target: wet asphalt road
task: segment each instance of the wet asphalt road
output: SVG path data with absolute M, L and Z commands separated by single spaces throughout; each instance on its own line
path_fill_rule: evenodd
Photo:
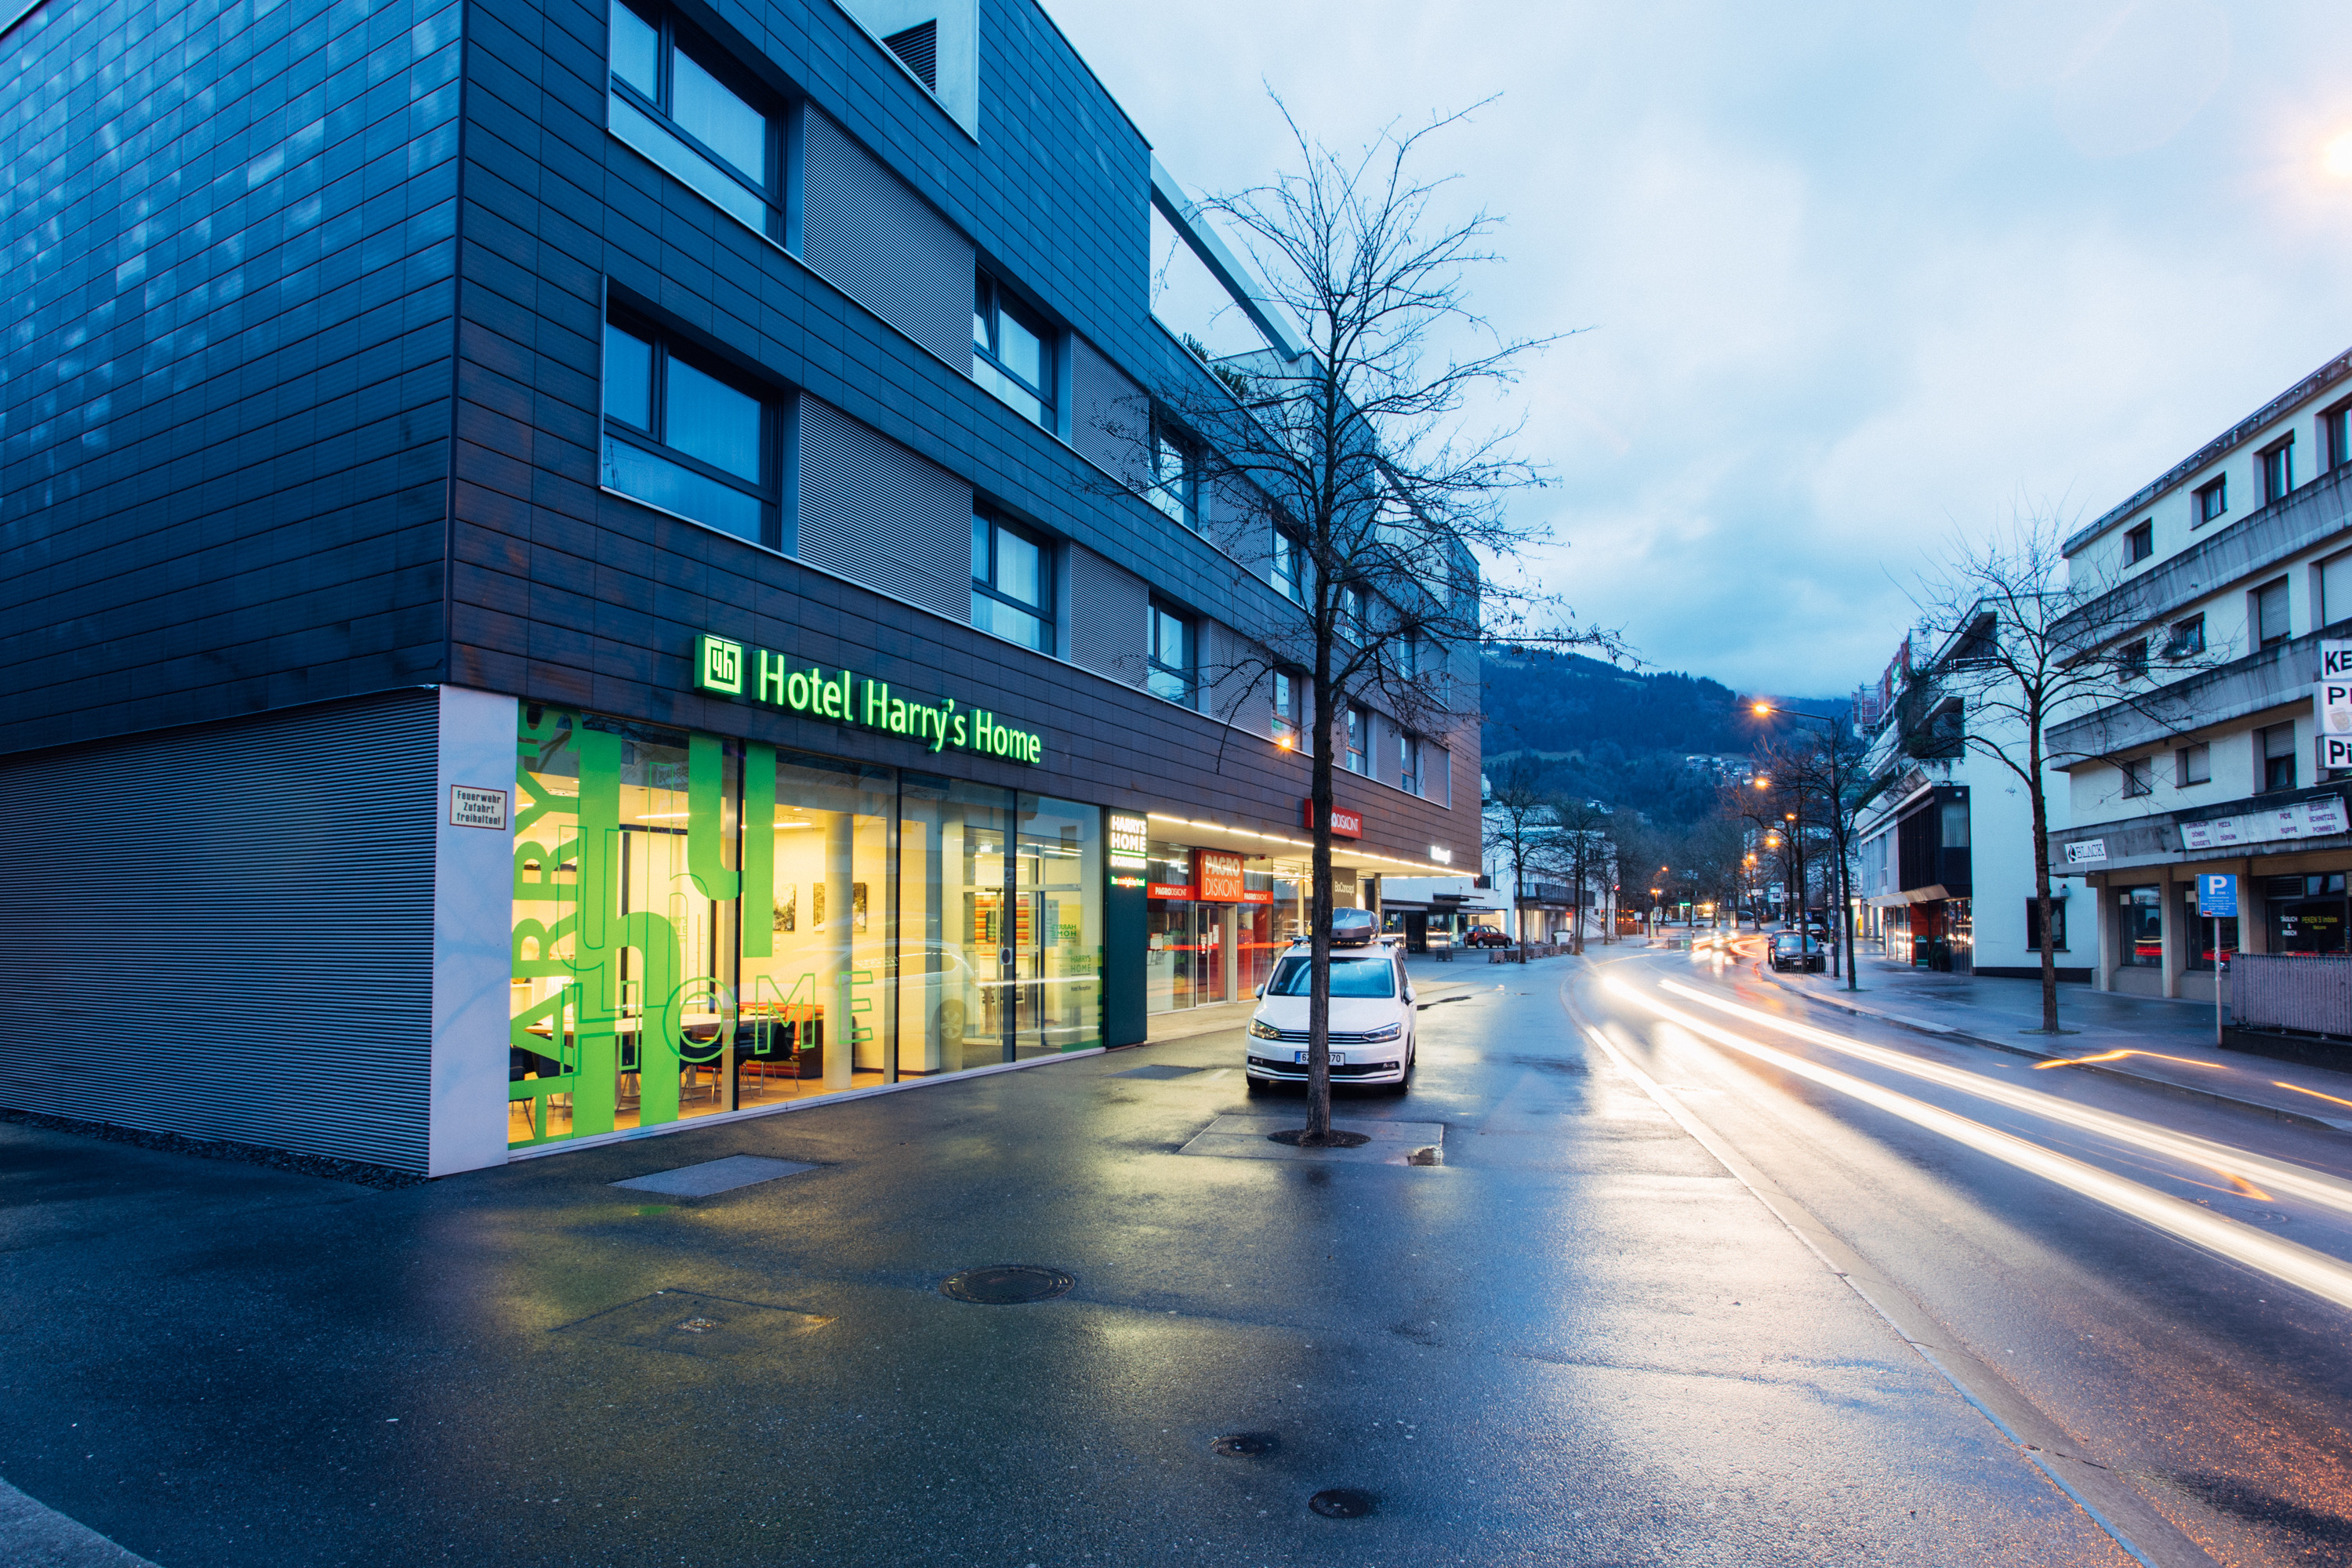
M 1642 1071 L 1742 1169 L 1836 1228 L 1914 1302 L 1922 1343 L 1948 1327 L 2011 1381 L 1992 1393 L 2136 1455 L 2162 1448 L 2174 1510 L 2294 1563 L 2283 1509 L 2326 1521 L 2341 1315 L 1840 1096 L 1708 1045 L 1595 980 L 1616 975 L 1751 985 L 1667 954 L 1456 973 L 1470 995 L 1428 1007 L 1414 1093 L 1342 1101 L 1341 1115 L 1444 1123 L 1442 1166 L 1179 1155 L 1217 1115 L 1266 1110 L 1243 1093 L 1238 1031 L 592 1151 L 390 1193 L 0 1125 L 0 1477 L 167 1568 L 265 1563 L 2126 1563 L 2110 1537 L 1828 1265 L 1821 1253 L 1642 1085 Z M 707 1199 L 647 1199 L 608 1182 L 739 1152 L 814 1162 L 815 1171 Z M 937 1287 L 955 1268 L 1009 1260 L 1067 1268 L 1079 1282 L 1062 1300 L 1011 1308 L 957 1303 Z M 1330 1487 L 1372 1494 L 1370 1518 L 1319 1518 L 1307 1500 Z M 2296 1430 L 2272 1471 L 2252 1464 L 2262 1419 Z M 1271 1436 L 1270 1453 L 1223 1458 L 1210 1444 L 1233 1432 Z M 666 1331 L 677 1300 L 719 1326 L 689 1341 Z M 1619 1061 L 1570 1017 L 1612 1031 Z
M 2160 1564 L 2352 1564 L 2352 1316 L 2342 1304 L 2352 1273 L 2352 1136 L 2213 1106 L 1813 1006 L 1763 981 L 1751 963 L 1695 954 L 1647 953 L 1587 969 L 1568 990 L 1581 1016 L 1738 1157 L 1863 1260 L 1875 1291 L 1967 1367 L 1973 1390 L 2020 1423 L 2032 1422 L 2069 1474 Z M 2161 1210 L 2126 1212 L 2096 1192 L 2134 1205 L 2153 1194 L 2222 1218 L 2212 1244 L 2172 1233 Z M 1908 1118 L 1924 1104 L 2024 1145 L 1989 1151 Z M 1893 1109 L 1727 1042 L 1725 1034 L 1898 1097 Z M 2255 1248 L 2273 1237 L 2310 1251 L 2311 1289 L 2287 1283 Z M 2040 1150 L 2079 1166 L 2071 1175 L 2020 1168 Z M 1773 1018 L 1811 1025 L 1850 1048 L 1770 1026 Z M 1853 1051 L 1851 1044 L 1891 1048 L 1899 1065 Z M 2163 1132 L 2200 1139 L 2183 1155 Z

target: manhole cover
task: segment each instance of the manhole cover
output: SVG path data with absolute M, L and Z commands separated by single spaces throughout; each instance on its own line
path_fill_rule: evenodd
M 1329 1518 L 1358 1518 L 1367 1516 L 1375 1511 L 1375 1500 L 1370 1493 L 1351 1489 L 1334 1489 L 1318 1492 L 1309 1499 L 1308 1505 L 1311 1510 L 1319 1515 Z
M 1034 1265 L 996 1265 L 966 1269 L 948 1278 L 940 1287 L 943 1294 L 959 1300 L 982 1304 L 1017 1304 L 1055 1299 L 1067 1293 L 1076 1284 L 1075 1277 L 1067 1272 Z
M 1212 1453 L 1226 1457 L 1256 1457 L 1273 1452 L 1277 1446 L 1274 1435 L 1263 1433 L 1237 1433 L 1219 1436 L 1211 1443 Z

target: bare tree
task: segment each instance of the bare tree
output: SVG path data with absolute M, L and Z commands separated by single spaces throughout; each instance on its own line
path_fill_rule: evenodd
M 1517 962 L 1527 961 L 1521 903 L 1523 884 L 1530 871 L 1541 872 L 1549 858 L 1556 824 L 1554 798 L 1541 784 L 1538 769 L 1526 756 L 1517 757 L 1486 800 L 1484 837 L 1502 850 L 1511 864 L 1511 932 Z
M 1506 561 L 1547 534 L 1506 504 L 1544 478 L 1510 449 L 1517 429 L 1465 430 L 1465 405 L 1512 383 L 1526 355 L 1551 340 L 1505 339 L 1468 305 L 1466 271 L 1498 259 L 1486 246 L 1496 221 L 1483 211 L 1457 220 L 1438 216 L 1435 197 L 1447 181 L 1418 174 L 1426 139 L 1459 120 L 1455 115 L 1407 135 L 1385 134 L 1353 157 L 1336 153 L 1289 121 L 1299 165 L 1268 184 L 1206 201 L 1198 208 L 1239 238 L 1276 308 L 1305 328 L 1304 345 L 1201 362 L 1157 387 L 1141 437 L 1153 456 L 1151 489 L 1164 504 L 1171 482 L 1218 498 L 1207 530 L 1241 574 L 1278 593 L 1234 592 L 1239 645 L 1217 661 L 1219 683 L 1238 702 L 1282 678 L 1311 710 L 1312 914 L 1308 1119 L 1302 1142 L 1335 1142 L 1331 1133 L 1328 1047 L 1333 767 L 1357 702 L 1375 697 L 1403 736 L 1453 736 L 1476 714 L 1477 658 L 1484 647 L 1616 648 L 1612 635 L 1571 628 L 1566 611 L 1547 595 L 1499 585 L 1481 564 Z
M 1583 951 L 1584 898 L 1588 882 L 1605 859 L 1606 830 L 1611 814 L 1598 803 L 1570 797 L 1555 801 L 1552 816 L 1558 828 L 1558 858 L 1572 889 L 1574 914 L 1571 931 L 1572 952 L 1580 956 Z
M 2118 706 L 2169 728 L 2183 721 L 2158 689 L 2165 681 L 2219 664 L 2222 654 L 2194 645 L 2168 638 L 2145 616 L 2134 593 L 2095 574 L 2071 574 L 2063 546 L 2068 529 L 2055 517 L 2027 514 L 2008 541 L 1957 542 L 1947 566 L 1915 594 L 1927 632 L 1942 638 L 1942 651 L 1912 685 L 1926 695 L 1959 698 L 1958 713 L 1937 702 L 1922 721 L 1953 730 L 1956 747 L 1989 759 L 2014 775 L 2029 795 L 2040 932 L 2042 1033 L 2059 1034 L 2045 773 L 2099 753 L 2055 755 L 2046 750 L 2049 727 L 2096 707 Z

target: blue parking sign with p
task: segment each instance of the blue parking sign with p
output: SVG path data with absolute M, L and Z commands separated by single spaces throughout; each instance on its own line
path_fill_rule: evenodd
M 2199 917 L 2234 918 L 2238 915 L 2237 879 L 2233 874 L 2200 874 L 2197 877 Z

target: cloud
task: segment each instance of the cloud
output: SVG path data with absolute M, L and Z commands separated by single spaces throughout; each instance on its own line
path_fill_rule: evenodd
M 1476 300 L 1507 333 L 1591 329 L 1541 356 L 1505 414 L 1528 417 L 1524 445 L 1559 480 L 1523 506 L 1567 541 L 1540 559 L 1549 582 L 1593 623 L 1625 626 L 1644 658 L 1759 690 L 1829 693 L 1875 679 L 1912 616 L 1903 589 L 1954 531 L 1996 529 L 2021 506 L 2098 513 L 2352 340 L 2339 258 L 2352 243 L 2352 182 L 2324 176 L 2326 142 L 2352 128 L 2352 83 L 2333 67 L 2352 45 L 2352 7 L 2292 0 L 2228 17 L 2208 0 L 1987 0 L 1970 11 L 1947 7 L 1398 4 L 1261 5 L 1207 0 L 1174 8 L 1047 0 L 1048 8 L 1178 174 L 1197 189 L 1234 188 L 1266 179 L 1289 152 L 1265 85 L 1333 144 L 1503 93 L 1440 146 L 1462 174 L 1449 199 L 1506 214 L 1506 266 L 1473 279 Z

